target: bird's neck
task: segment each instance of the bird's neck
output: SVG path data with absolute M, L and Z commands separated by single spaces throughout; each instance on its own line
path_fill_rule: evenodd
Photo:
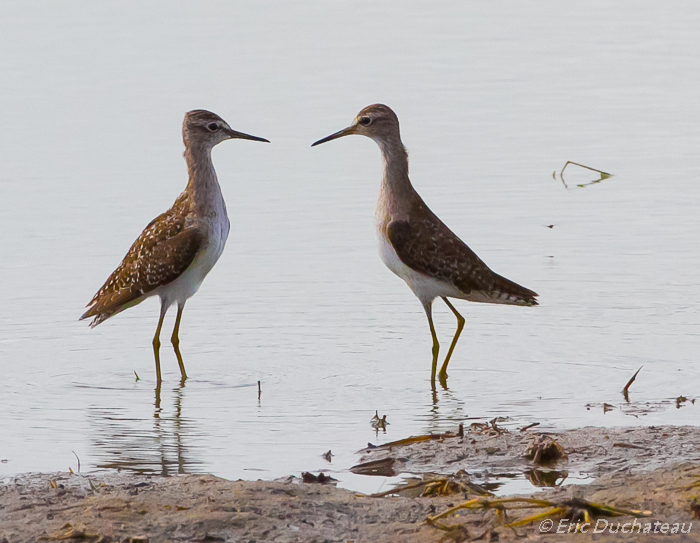
M 207 146 L 187 145 L 184 154 L 188 169 L 189 179 L 186 190 L 190 195 L 196 210 L 200 213 L 209 213 L 212 211 L 217 211 L 223 199 L 221 191 L 211 157 L 211 147 Z
M 399 139 L 395 140 L 383 141 L 377 141 L 382 153 L 384 165 L 383 177 L 380 192 L 380 201 L 384 201 L 382 205 L 388 205 L 392 210 L 401 212 L 402 204 L 410 205 L 416 195 L 408 175 L 408 156 L 405 148 Z

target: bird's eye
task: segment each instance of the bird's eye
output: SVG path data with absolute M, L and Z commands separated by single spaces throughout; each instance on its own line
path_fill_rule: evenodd
M 218 130 L 220 128 L 218 124 L 216 123 L 211 123 L 207 125 L 208 130 L 212 132 L 214 132 Z
M 364 116 L 359 119 L 359 123 L 364 126 L 368 126 L 371 122 L 371 118 L 366 116 Z

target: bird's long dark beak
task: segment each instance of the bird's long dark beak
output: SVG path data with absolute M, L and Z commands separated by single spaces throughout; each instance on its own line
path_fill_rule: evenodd
M 355 133 L 355 126 L 354 124 L 350 126 L 333 134 L 330 135 L 315 142 L 311 145 L 312 147 L 344 136 L 350 135 Z
M 243 139 L 271 143 L 267 139 L 247 134 L 230 129 L 227 129 L 226 132 L 231 139 Z

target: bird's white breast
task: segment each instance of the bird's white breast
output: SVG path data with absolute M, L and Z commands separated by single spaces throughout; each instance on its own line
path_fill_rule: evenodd
M 171 283 L 162 288 L 158 294 L 170 304 L 177 302 L 181 304 L 196 293 L 204 279 L 214 266 L 223 252 L 230 228 L 230 224 L 223 199 L 216 204 L 216 212 L 207 223 L 208 234 L 206 243 L 197 255 L 192 263 L 183 274 Z
M 455 287 L 449 283 L 423 274 L 412 269 L 402 262 L 393 247 L 380 228 L 377 229 L 379 245 L 379 253 L 380 257 L 386 266 L 395 274 L 404 280 L 418 298 L 424 305 L 429 303 L 439 296 L 462 297 L 462 293 Z

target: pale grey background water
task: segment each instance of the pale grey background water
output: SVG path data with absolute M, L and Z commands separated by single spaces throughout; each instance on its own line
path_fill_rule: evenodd
M 675 407 L 673 397 L 698 395 L 700 334 L 699 283 L 700 125 L 700 10 L 694 2 L 467 3 L 463 2 L 125 3 L 4 1 L 0 6 L 0 449 L 0 474 L 76 468 L 75 451 L 85 469 L 117 464 L 154 471 L 211 471 L 224 477 L 269 478 L 326 467 L 342 471 L 356 461 L 353 451 L 365 445 L 453 427 L 462 419 L 510 416 L 512 426 L 537 421 L 554 426 L 696 423 L 698 406 Z M 541 293 L 539 309 L 457 303 L 468 321 L 451 366 L 449 392 L 441 391 L 434 406 L 429 388 L 430 338 L 422 308 L 404 284 L 383 267 L 376 253 L 372 217 L 382 164 L 371 140 L 350 137 L 310 150 L 310 142 L 346 126 L 363 105 L 387 102 L 400 116 L 414 184 L 432 208 L 495 270 Z M 154 412 L 152 339 L 159 304 L 152 299 L 91 331 L 76 318 L 144 226 L 172 203 L 187 182 L 179 127 L 185 110 L 207 108 L 219 113 L 236 129 L 269 138 L 272 145 L 235 141 L 221 144 L 213 154 L 233 225 L 225 253 L 185 312 L 181 346 L 191 379 L 179 390 L 176 359 L 165 342 L 162 412 Z M 584 189 L 565 190 L 551 175 L 569 159 L 614 173 L 611 179 Z M 436 324 L 445 349 L 455 328 L 453 316 L 438 302 Z M 388 415 L 389 431 L 376 437 L 368 422 L 375 410 Z M 618 391 L 641 364 L 628 406 Z M 382 481 L 361 482 L 341 473 L 344 484 L 373 491 Z M 330 448 L 336 455 L 330 467 L 319 456 Z M 586 181 L 594 176 L 571 170 L 571 179 Z M 602 401 L 616 407 L 603 415 Z M 264 384 L 258 403 L 256 381 Z

